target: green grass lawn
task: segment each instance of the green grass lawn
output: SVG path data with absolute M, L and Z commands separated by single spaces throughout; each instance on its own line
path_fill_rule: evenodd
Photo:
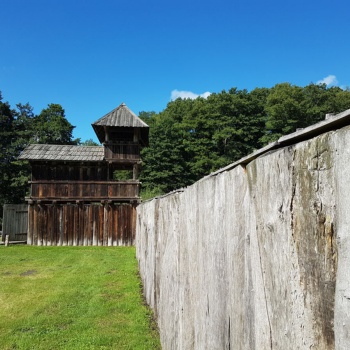
M 151 312 L 143 302 L 140 280 L 137 273 L 137 264 L 134 247 L 41 247 L 12 245 L 8 247 L 0 246 L 0 350 L 15 349 L 70 349 L 119 349 L 160 349 L 159 336 L 153 321 Z

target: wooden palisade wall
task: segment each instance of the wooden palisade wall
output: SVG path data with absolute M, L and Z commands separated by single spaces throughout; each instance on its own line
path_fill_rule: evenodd
M 34 245 L 53 246 L 106 246 L 131 245 L 134 243 L 135 233 L 136 204 L 116 203 L 92 203 L 88 204 L 81 202 L 80 203 L 48 204 L 33 203 L 29 205 L 29 211 L 28 244 Z

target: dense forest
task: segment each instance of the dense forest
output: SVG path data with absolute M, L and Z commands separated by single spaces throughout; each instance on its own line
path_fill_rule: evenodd
M 161 113 L 140 112 L 140 116 L 150 127 L 150 146 L 143 150 L 142 157 L 144 164 L 141 176 L 144 193 L 147 197 L 164 193 L 189 185 L 209 173 L 235 161 L 272 141 L 277 140 L 280 136 L 293 132 L 298 128 L 303 128 L 325 119 L 326 113 L 338 113 L 350 108 L 350 90 L 313 84 L 301 87 L 282 82 L 271 88 L 257 88 L 249 92 L 245 90 L 232 89 L 212 94 L 208 98 L 186 99 L 178 99 L 169 103 Z
M 282 83 L 270 88 L 257 88 L 252 91 L 233 89 L 211 94 L 208 98 L 186 99 L 179 99 L 170 102 L 161 113 L 141 112 L 139 116 L 150 126 L 150 146 L 142 150 L 143 166 L 141 176 L 143 195 L 147 197 L 168 192 L 191 184 L 205 175 L 230 163 L 246 155 L 283 135 L 323 120 L 326 113 L 337 113 L 350 108 L 350 90 L 313 84 L 303 87 Z M 33 108 L 28 104 L 17 104 L 13 110 L 8 102 L 4 102 L 0 92 L 0 158 L 0 211 L 4 203 L 22 203 L 27 192 L 30 171 L 28 163 L 17 160 L 18 155 L 29 143 L 70 144 L 93 144 L 91 139 L 82 143 L 79 139 L 73 139 L 72 132 L 74 128 L 66 118 L 64 109 L 58 104 L 50 104 L 37 115 L 33 114 Z
M 28 104 L 17 104 L 16 109 L 12 109 L 8 102 L 4 102 L 0 92 L 0 198 L 0 218 L 2 215 L 2 207 L 4 203 L 23 203 L 25 196 L 29 189 L 28 182 L 30 175 L 29 163 L 22 161 L 18 161 L 17 158 L 23 149 L 30 143 L 69 144 L 79 144 L 80 140 L 74 140 L 72 134 L 74 128 L 66 118 L 64 109 L 58 104 L 49 104 L 47 108 L 42 110 L 38 116 L 33 113 L 33 108 Z

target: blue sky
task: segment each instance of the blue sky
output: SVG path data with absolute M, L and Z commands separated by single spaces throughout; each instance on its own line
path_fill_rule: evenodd
M 256 87 L 270 87 L 278 83 L 287 82 L 300 86 L 323 81 L 329 84 L 344 87 L 350 86 L 349 46 L 350 23 L 348 19 L 350 8 L 348 0 L 319 1 L 295 0 L 201 0 L 147 0 L 0 0 L 1 17 L 0 24 L 1 46 L 0 51 L 0 89 L 4 98 L 13 108 L 18 103 L 30 103 L 37 114 L 50 103 L 60 103 L 65 110 L 67 119 L 75 126 L 74 137 L 97 140 L 90 124 L 124 102 L 137 114 L 141 111 L 162 111 L 172 98 L 189 97 L 227 90 L 233 87 L 250 90 Z

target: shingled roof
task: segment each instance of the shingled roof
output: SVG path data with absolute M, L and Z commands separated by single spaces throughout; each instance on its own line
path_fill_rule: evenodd
M 102 117 L 92 124 L 92 126 L 97 136 L 102 144 L 105 140 L 105 131 L 104 127 L 124 127 L 141 128 L 141 138 L 144 143 L 148 143 L 148 132 L 149 126 L 144 122 L 133 112 L 123 103 L 116 108 Z
M 32 144 L 26 147 L 20 155 L 18 159 L 24 160 L 51 161 L 81 161 L 98 162 L 104 160 L 104 147 L 100 146 L 84 146 L 62 145 L 36 144 Z

